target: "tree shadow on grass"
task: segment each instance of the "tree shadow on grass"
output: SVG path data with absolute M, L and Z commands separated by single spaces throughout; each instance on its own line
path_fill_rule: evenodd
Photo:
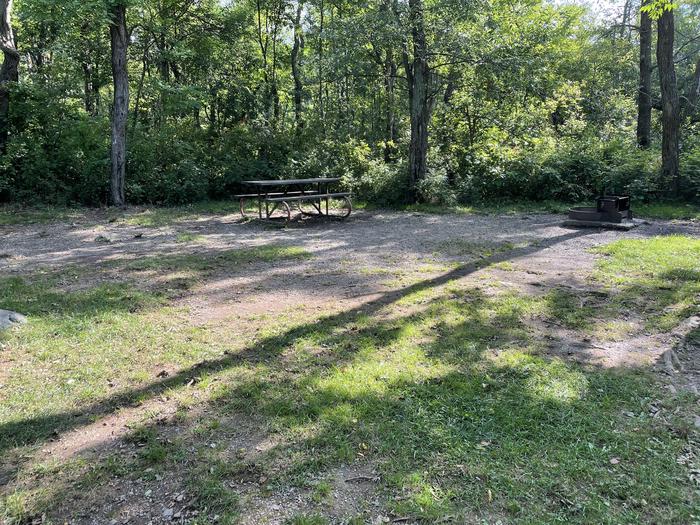
M 238 353 L 189 367 L 171 376 L 128 391 L 119 393 L 89 406 L 70 411 L 33 417 L 0 425 L 0 453 L 14 447 L 40 443 L 65 431 L 76 428 L 97 417 L 101 417 L 119 407 L 139 399 L 147 399 L 158 395 L 166 390 L 187 384 L 195 376 L 210 371 L 221 370 L 246 362 L 262 362 L 271 360 L 294 341 L 318 331 L 318 322 L 312 322 L 281 334 L 269 337 Z M 386 293 L 379 298 L 347 311 L 324 318 L 320 321 L 327 327 L 339 328 L 361 316 L 371 315 L 382 308 L 410 295 L 434 288 L 464 277 L 491 264 L 530 254 L 561 242 L 591 234 L 591 231 L 575 231 L 551 239 L 538 245 L 497 254 L 492 257 L 476 263 L 462 265 L 438 277 L 413 284 L 407 287 Z M 109 308 L 109 302 L 102 306 L 89 299 L 88 303 L 79 302 L 73 308 Z M 117 301 L 116 307 L 134 308 L 120 297 Z M 26 303 L 15 299 L 17 305 Z
M 232 441 L 229 428 L 212 426 L 204 436 L 191 426 L 182 430 L 177 448 L 188 453 L 176 463 L 142 454 L 131 469 L 139 477 L 149 463 L 164 471 L 177 469 L 182 489 L 194 497 L 193 507 L 210 516 L 220 513 L 231 520 L 240 509 L 237 496 L 243 478 L 262 477 L 273 494 L 277 486 L 297 485 L 305 488 L 342 463 L 373 460 L 382 477 L 381 486 L 397 497 L 386 502 L 393 516 L 415 520 L 532 519 L 586 523 L 650 521 L 687 522 L 692 511 L 692 494 L 678 479 L 680 471 L 674 456 L 682 442 L 646 415 L 650 379 L 638 371 L 586 369 L 540 356 L 523 320 L 523 306 L 506 298 L 491 298 L 476 289 L 449 289 L 437 296 L 412 302 L 417 308 L 393 317 L 358 315 L 349 318 L 334 316 L 265 341 L 265 346 L 279 345 L 256 361 L 262 368 L 255 377 L 236 374 L 233 361 L 224 366 L 206 367 L 205 374 L 218 377 L 218 385 L 203 410 L 209 420 L 225 419 L 235 412 L 264 419 L 271 428 L 293 437 L 242 460 L 234 447 L 210 448 L 208 443 Z M 58 483 L 45 503 L 48 509 L 59 507 L 69 488 Z M 168 430 L 154 425 L 138 432 L 157 435 Z M 625 412 L 639 414 L 627 421 L 621 417 Z M 291 355 L 281 352 L 291 346 L 298 350 Z

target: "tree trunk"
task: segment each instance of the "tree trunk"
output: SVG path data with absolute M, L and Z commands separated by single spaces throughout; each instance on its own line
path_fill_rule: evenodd
M 297 9 L 294 24 L 294 42 L 291 54 L 291 66 L 294 85 L 294 95 L 295 123 L 297 131 L 303 127 L 302 113 L 303 87 L 300 68 L 300 56 L 303 46 L 303 36 L 301 26 L 301 17 L 303 9 L 303 0 L 298 0 Z
M 414 202 L 418 200 L 417 187 L 418 183 L 424 179 L 427 172 L 427 161 L 429 137 L 428 128 L 432 107 L 432 98 L 429 92 L 430 77 L 431 73 L 427 58 L 427 42 L 425 32 L 422 0 L 409 0 L 409 5 L 413 46 L 413 57 L 412 64 L 406 68 L 409 87 L 409 96 L 411 131 L 411 140 L 409 148 L 409 197 Z
M 94 76 L 91 63 L 83 62 L 82 64 L 84 79 L 84 107 L 87 114 L 94 116 L 95 114 L 95 104 L 94 95 L 95 91 L 93 86 Z
M 650 145 L 650 139 L 652 108 L 651 86 L 652 64 L 652 20 L 648 12 L 641 10 L 640 19 L 640 26 L 639 33 L 640 37 L 639 74 L 638 107 L 637 134 L 637 141 L 640 148 L 647 149 Z M 644 0 L 642 6 L 646 5 L 650 0 Z
M 693 120 L 698 115 L 700 108 L 698 104 L 700 103 L 700 58 L 698 58 L 695 67 L 694 75 L 686 98 L 687 102 L 685 113 L 688 116 Z
M 680 192 L 679 167 L 680 105 L 674 61 L 674 10 L 664 10 L 658 21 L 657 58 L 661 90 L 662 120 L 662 174 L 665 180 L 670 182 L 673 195 L 678 196 Z
M 318 94 L 319 116 L 322 133 L 325 137 L 325 123 L 324 102 L 323 93 L 324 95 L 323 76 L 323 45 L 324 17 L 325 9 L 324 0 L 321 0 L 320 5 L 319 29 L 318 38 Z
M 18 81 L 18 69 L 20 57 L 16 47 L 14 32 L 11 25 L 11 18 L 12 14 L 13 0 L 0 0 L 0 49 L 2 50 L 4 60 L 0 72 L 0 154 L 5 153 L 7 145 L 9 130 L 9 116 L 11 91 L 10 84 Z
M 111 203 L 116 206 L 123 206 L 125 202 L 125 178 L 127 149 L 126 142 L 129 96 L 129 85 L 127 63 L 127 53 L 129 37 L 126 22 L 126 6 L 121 3 L 115 5 L 111 10 L 112 19 L 110 27 L 113 81 L 114 85 L 114 100 L 112 120 L 111 173 L 110 184 Z
M 386 97 L 386 117 L 385 128 L 386 134 L 385 138 L 384 157 L 385 162 L 392 162 L 393 156 L 398 138 L 396 121 L 394 109 L 395 101 L 394 92 L 395 80 L 397 73 L 397 68 L 393 53 L 391 49 L 387 49 L 384 67 L 384 85 Z

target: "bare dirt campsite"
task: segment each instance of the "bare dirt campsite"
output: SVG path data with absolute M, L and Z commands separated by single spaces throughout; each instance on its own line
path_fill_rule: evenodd
M 0 307 L 27 315 L 27 322 L 2 332 L 0 343 L 0 519 L 9 524 L 236 523 L 692 523 L 697 521 L 700 460 L 698 453 L 700 222 L 654 219 L 628 232 L 562 227 L 562 215 L 535 213 L 445 213 L 363 210 L 344 221 L 310 220 L 284 227 L 242 219 L 230 209 L 207 214 L 135 208 L 126 212 L 83 211 L 29 222 L 20 217 L 0 225 Z

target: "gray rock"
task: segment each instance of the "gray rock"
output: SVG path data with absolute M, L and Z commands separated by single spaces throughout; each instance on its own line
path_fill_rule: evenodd
M 27 323 L 27 318 L 23 315 L 12 311 L 0 309 L 0 330 L 5 330 L 17 325 Z

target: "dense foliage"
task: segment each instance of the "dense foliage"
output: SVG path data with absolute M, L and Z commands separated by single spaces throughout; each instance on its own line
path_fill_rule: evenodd
M 126 201 L 171 204 L 231 196 L 245 179 L 337 175 L 360 197 L 383 204 L 407 199 L 410 131 L 406 63 L 409 59 L 410 9 L 403 1 L 293 0 L 134 0 L 128 4 L 130 101 Z M 429 201 L 473 201 L 496 198 L 580 200 L 604 189 L 629 192 L 643 198 L 665 196 L 671 183 L 660 175 L 659 114 L 654 112 L 652 148 L 638 149 L 635 136 L 638 63 L 637 5 L 627 2 L 623 8 L 604 14 L 586 7 L 535 0 L 429 0 L 424 4 L 431 92 L 430 144 L 426 177 L 418 182 L 419 198 Z M 0 201 L 101 204 L 109 200 L 111 82 L 108 16 L 104 1 L 67 2 L 16 0 L 14 23 L 21 60 L 19 81 L 11 86 L 10 131 L 6 153 L 0 157 Z M 700 4 L 693 0 L 676 9 L 677 76 L 680 93 L 689 97 L 700 54 Z M 681 138 L 681 197 L 697 199 L 700 189 L 700 145 L 698 111 L 684 111 Z M 652 87 L 658 98 L 658 79 Z

